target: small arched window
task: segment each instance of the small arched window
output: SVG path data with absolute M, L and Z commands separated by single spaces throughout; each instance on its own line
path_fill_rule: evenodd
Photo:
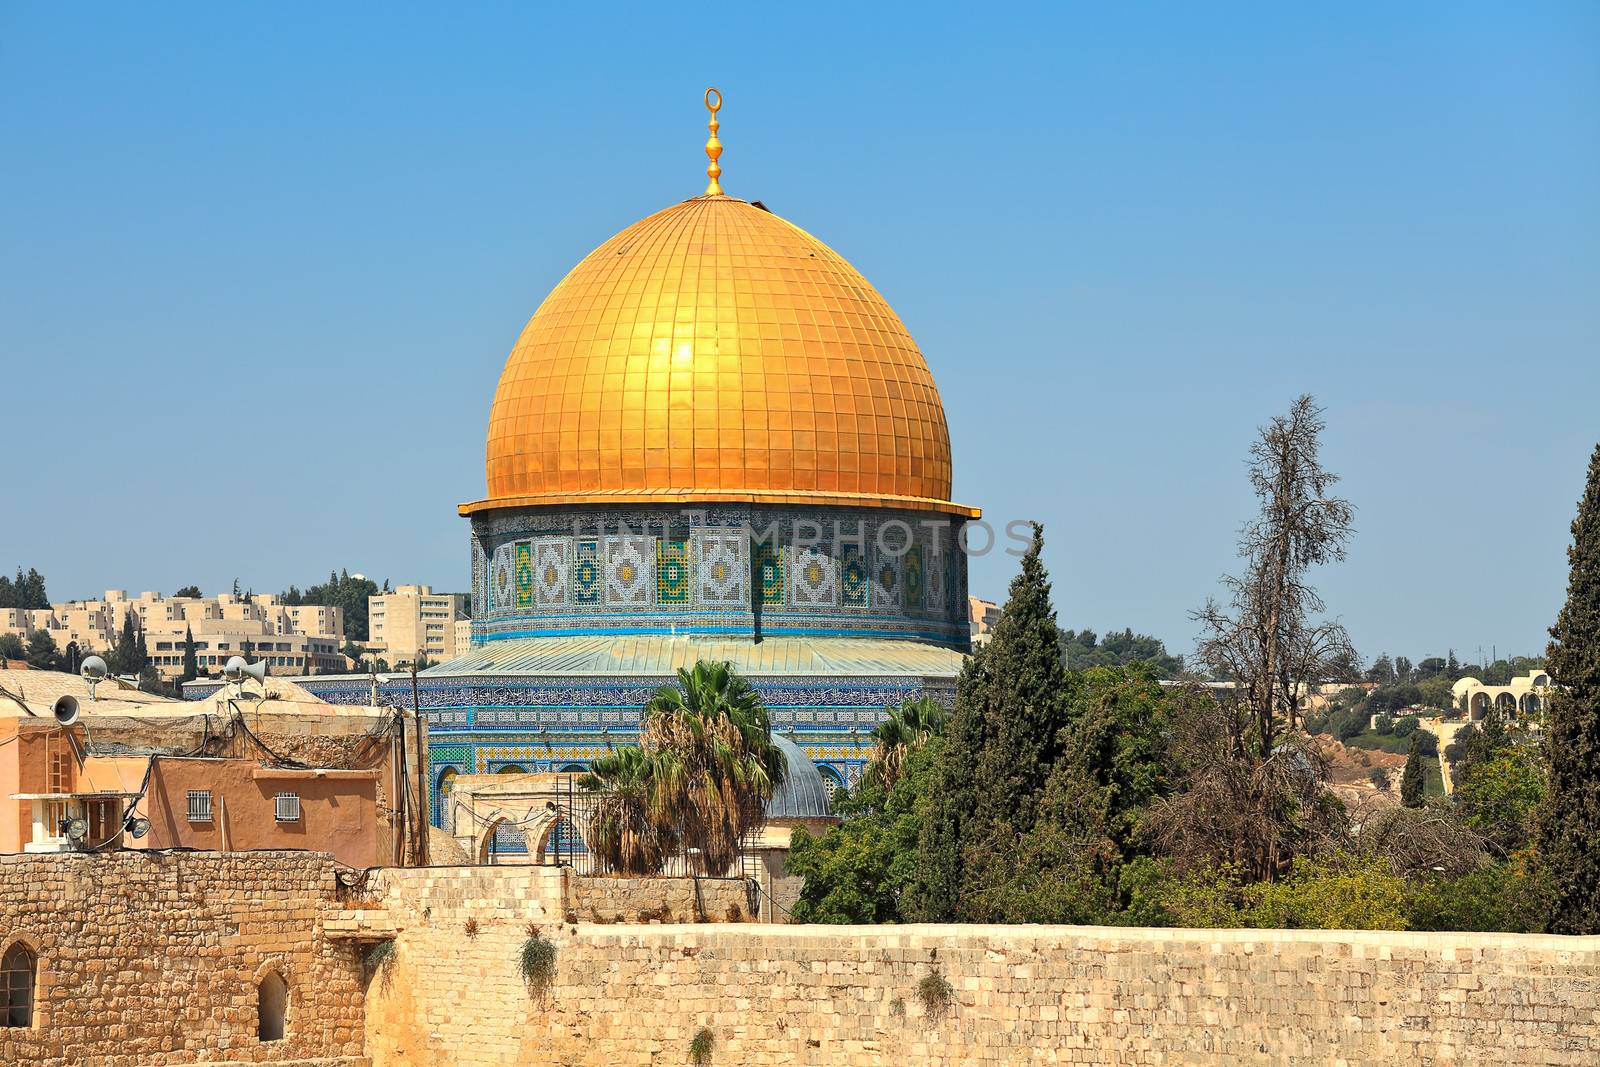
M 31 1027 L 33 1023 L 33 1011 L 37 964 L 37 957 L 24 943 L 16 942 L 0 958 L 0 1027 Z
M 283 978 L 275 972 L 270 972 L 262 978 L 258 987 L 258 1036 L 261 1041 L 276 1041 L 284 1038 L 288 993 L 287 986 Z

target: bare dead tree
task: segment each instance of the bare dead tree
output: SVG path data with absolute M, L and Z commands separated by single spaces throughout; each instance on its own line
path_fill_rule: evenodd
M 1345 500 L 1329 494 L 1339 478 L 1322 467 L 1319 455 L 1322 413 L 1309 395 L 1301 395 L 1286 416 L 1277 417 L 1261 429 L 1248 463 L 1250 480 L 1260 502 L 1260 515 L 1241 530 L 1238 554 L 1248 562 L 1242 576 L 1223 576 L 1230 603 L 1225 607 L 1212 600 L 1192 616 L 1205 627 L 1196 657 L 1218 677 L 1236 681 L 1239 700 L 1251 712 L 1256 754 L 1269 756 L 1280 733 L 1294 726 L 1299 698 L 1354 651 L 1343 627 L 1336 621 L 1315 619 L 1326 607 L 1307 577 L 1313 566 L 1343 560 L 1353 529 L 1354 508 Z
M 1260 514 L 1240 531 L 1239 554 L 1247 562 L 1243 574 L 1222 578 L 1229 597 L 1225 606 L 1211 600 L 1192 616 L 1204 627 L 1196 658 L 1215 677 L 1235 683 L 1233 694 L 1220 696 L 1216 713 L 1203 715 L 1178 746 L 1185 769 L 1180 791 L 1155 811 L 1156 835 L 1181 862 L 1234 862 L 1254 879 L 1276 877 L 1294 855 L 1317 850 L 1344 834 L 1344 822 L 1322 787 L 1323 761 L 1293 733 L 1299 700 L 1354 652 L 1344 628 L 1336 621 L 1318 619 L 1326 607 L 1307 577 L 1314 566 L 1343 559 L 1352 530 L 1354 507 L 1329 492 L 1339 479 L 1320 465 L 1321 411 L 1309 396 L 1300 396 L 1289 412 L 1262 427 L 1249 455 L 1249 477 L 1260 502 Z

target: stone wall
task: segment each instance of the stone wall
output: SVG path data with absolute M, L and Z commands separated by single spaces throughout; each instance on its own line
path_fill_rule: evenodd
M 368 990 L 368 1047 L 375 1067 L 409 1064 L 645 1065 L 689 1062 L 688 1045 L 703 1026 L 713 1035 L 712 1065 L 994 1064 L 1126 1063 L 1589 1064 L 1600 1062 L 1600 938 L 1302 931 L 1218 931 L 1045 927 L 574 926 L 546 921 L 540 932 L 558 945 L 557 980 L 542 997 L 524 987 L 516 959 L 530 918 L 470 902 L 474 912 L 495 915 L 470 938 L 462 932 L 463 915 L 436 896 L 429 922 L 404 929 L 391 962 Z M 934 985 L 949 983 L 949 1008 L 942 1019 L 929 1015 Z
M 363 969 L 355 947 L 323 936 L 323 917 L 342 906 L 330 857 L 309 853 L 147 853 L 131 852 L 0 856 L 0 952 L 21 938 L 39 957 L 33 1027 L 0 1029 L 0 1063 L 113 1067 L 155 1067 L 200 1063 L 363 1064 Z M 271 969 L 279 972 L 290 988 L 285 1038 L 264 1043 L 257 1038 L 257 983 Z

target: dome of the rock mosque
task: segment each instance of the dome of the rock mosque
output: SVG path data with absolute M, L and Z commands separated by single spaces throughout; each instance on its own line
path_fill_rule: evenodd
M 972 510 L 951 503 L 951 454 L 944 411 L 929 367 L 896 312 L 860 273 L 822 241 L 756 203 L 714 193 L 689 199 L 627 227 L 592 251 L 551 291 L 520 334 L 501 375 L 491 411 L 486 450 L 487 497 L 461 507 L 463 514 L 537 505 L 727 502 L 865 505 L 972 515 Z

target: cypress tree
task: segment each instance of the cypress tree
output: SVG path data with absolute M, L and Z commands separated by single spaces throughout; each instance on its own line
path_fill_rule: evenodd
M 195 645 L 192 634 L 192 627 L 186 625 L 184 644 L 183 667 L 181 681 L 190 681 L 196 679 L 199 673 Z
M 1573 542 L 1568 551 L 1570 570 L 1568 594 L 1552 632 L 1546 661 L 1555 686 L 1545 723 L 1550 778 L 1538 825 L 1538 848 L 1551 876 L 1549 932 L 1564 934 L 1600 934 L 1600 449 L 1598 445 L 1591 457 L 1586 488 L 1572 526 Z
M 1404 807 L 1417 808 L 1423 805 L 1425 778 L 1420 740 L 1422 730 L 1416 730 L 1411 733 L 1410 746 L 1401 781 L 1401 797 Z
M 1068 694 L 1048 576 L 1041 560 L 1042 528 L 1035 523 L 1031 542 L 990 640 L 963 669 L 941 759 L 935 774 L 934 797 L 919 842 L 918 873 L 909 892 L 911 914 L 924 921 L 981 921 L 993 919 L 991 889 L 1009 878 L 1017 839 L 1031 830 L 1046 779 L 1062 750 L 1061 729 L 1067 719 Z
M 134 612 L 130 609 L 125 611 L 117 643 L 110 656 L 108 665 L 112 673 L 120 675 L 137 674 L 139 669 L 137 646 L 134 633 L 133 618 Z
M 932 771 L 934 785 L 918 839 L 917 867 L 902 904 L 902 912 L 910 921 L 947 922 L 956 919 L 961 898 L 963 834 L 977 807 L 974 785 L 978 756 L 987 741 L 987 721 L 980 709 L 987 703 L 990 678 L 986 666 L 987 647 L 979 645 L 964 665 L 958 679 L 954 709 L 946 728 L 946 742 Z

